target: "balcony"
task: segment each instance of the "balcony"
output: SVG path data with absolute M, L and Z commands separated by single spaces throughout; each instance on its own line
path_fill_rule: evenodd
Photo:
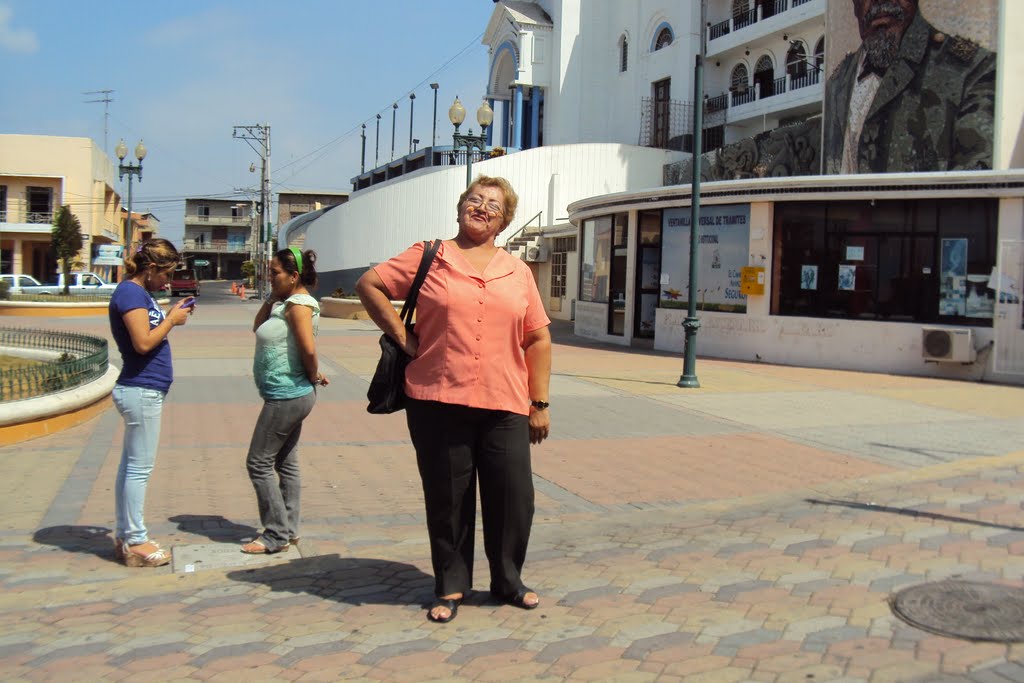
M 52 211 L 46 211 L 42 212 L 38 211 L 30 211 L 25 214 L 25 223 L 34 224 L 52 224 L 54 215 Z
M 242 226 L 250 224 L 251 220 L 250 215 L 238 216 L 202 215 L 192 214 L 194 215 L 186 215 L 186 224 L 201 224 L 215 226 Z
M 183 239 L 183 250 L 187 252 L 196 253 L 224 253 L 247 254 L 252 250 L 252 242 L 247 240 L 243 242 L 223 240 L 207 240 L 199 241 L 195 239 Z
M 826 6 L 826 0 L 768 0 L 752 9 L 736 13 L 729 18 L 707 26 L 708 55 L 711 56 L 751 42 L 776 30 L 783 29 L 814 17 L 824 17 Z
M 644 97 L 641 103 L 641 118 L 638 144 L 642 146 L 693 153 L 693 142 L 694 108 L 692 102 L 671 100 L 665 101 Z M 705 99 L 705 111 L 703 124 L 702 151 L 707 152 L 721 145 L 721 134 L 728 107 L 728 96 L 724 95 Z
M 816 109 L 820 111 L 824 95 L 821 71 L 816 68 L 809 68 L 777 78 L 757 78 L 753 85 L 733 90 L 729 94 L 729 105 L 726 115 L 726 122 L 731 125 L 748 119 L 777 114 L 809 112 Z

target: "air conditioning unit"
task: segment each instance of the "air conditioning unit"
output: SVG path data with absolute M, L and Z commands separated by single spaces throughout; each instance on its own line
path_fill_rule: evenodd
M 929 327 L 922 327 L 922 356 L 926 361 L 970 363 L 974 362 L 976 355 L 973 342 L 973 331 L 969 328 L 951 328 Z
M 529 246 L 526 250 L 525 261 L 530 262 L 545 262 L 548 258 L 548 249 L 544 246 Z

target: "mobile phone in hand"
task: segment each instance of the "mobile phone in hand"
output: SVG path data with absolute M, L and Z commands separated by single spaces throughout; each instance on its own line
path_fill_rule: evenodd
M 195 296 L 189 296 L 184 299 L 180 305 L 184 308 L 191 308 L 195 306 L 196 300 Z

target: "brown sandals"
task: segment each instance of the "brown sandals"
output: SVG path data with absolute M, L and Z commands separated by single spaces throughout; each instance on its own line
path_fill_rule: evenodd
M 159 543 L 150 540 L 140 544 L 129 545 L 122 539 L 115 539 L 115 558 L 121 561 L 128 567 L 158 567 L 168 564 L 172 558 L 170 550 L 161 547 Z

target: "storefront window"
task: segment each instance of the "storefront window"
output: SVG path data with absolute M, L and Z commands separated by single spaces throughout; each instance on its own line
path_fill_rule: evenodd
M 607 303 L 609 298 L 613 218 L 612 216 L 603 216 L 598 218 L 586 220 L 583 224 L 583 248 L 581 254 L 580 300 L 599 303 Z
M 991 325 L 995 293 L 987 286 L 995 262 L 998 200 L 916 200 L 776 203 L 772 310 L 773 314 L 977 325 Z

